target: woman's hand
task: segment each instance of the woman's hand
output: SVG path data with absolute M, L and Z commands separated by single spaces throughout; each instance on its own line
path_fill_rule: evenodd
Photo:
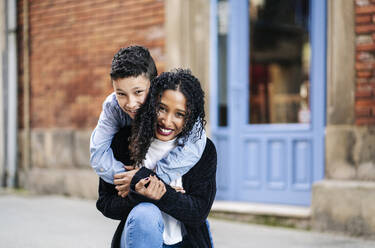
M 127 171 L 122 173 L 115 174 L 114 177 L 114 183 L 116 186 L 116 190 L 118 190 L 118 195 L 124 198 L 128 195 L 130 187 L 130 184 L 132 179 L 135 174 L 139 169 L 140 168 L 134 169 L 134 166 L 125 166 L 125 167 Z
M 155 176 L 150 176 L 150 177 L 142 179 L 136 184 L 135 189 L 139 194 L 143 195 L 148 198 L 155 200 L 160 200 L 163 195 L 165 194 L 166 190 L 164 183 Z M 148 187 L 146 189 L 145 184 L 149 183 Z

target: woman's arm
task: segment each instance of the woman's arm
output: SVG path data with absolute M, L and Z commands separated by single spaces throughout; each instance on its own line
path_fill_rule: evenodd
M 126 218 L 133 207 L 139 203 L 139 201 L 135 199 L 130 196 L 123 198 L 119 196 L 117 190 L 115 189 L 115 185 L 110 184 L 106 182 L 100 178 L 99 181 L 99 197 L 96 203 L 97 209 L 105 216 L 109 218 L 118 220 L 122 220 Z
M 179 220 L 185 224 L 190 226 L 201 225 L 206 219 L 211 209 L 216 192 L 216 172 L 217 156 L 215 148 L 211 141 L 207 141 L 207 146 L 201 160 L 190 172 L 188 188 L 184 188 L 186 192 L 185 194 L 178 192 L 167 184 L 165 184 L 166 191 L 160 199 L 156 201 L 144 197 L 140 198 L 136 193 L 132 192 L 128 195 L 140 201 L 148 201 L 154 203 L 161 210 Z M 132 179 L 131 187 L 133 190 L 140 179 L 148 177 L 155 174 L 146 168 L 141 168 Z

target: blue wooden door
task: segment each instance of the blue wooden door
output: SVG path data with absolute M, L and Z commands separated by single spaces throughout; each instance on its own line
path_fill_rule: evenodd
M 324 177 L 324 141 L 326 60 L 325 56 L 326 36 L 326 0 L 304 0 L 305 7 L 301 5 L 302 0 L 282 0 L 286 5 L 276 10 L 265 10 L 268 4 L 276 4 L 270 0 L 259 1 L 237 0 L 211 0 L 211 62 L 210 119 L 212 135 L 218 151 L 218 169 L 217 178 L 218 186 L 217 199 L 267 203 L 299 205 L 310 205 L 312 184 Z M 288 4 L 293 5 L 294 11 L 293 20 L 280 14 L 280 20 L 295 23 L 294 27 L 288 24 L 279 25 L 278 21 L 268 21 L 278 16 L 278 10 L 288 12 Z M 259 20 L 253 25 L 254 17 L 249 15 L 255 15 Z M 280 38 L 282 42 L 276 43 L 271 41 Z M 270 52 L 263 48 L 268 46 L 272 48 Z M 296 87 L 294 82 L 298 82 L 298 90 Z M 307 69 L 307 74 L 300 73 Z M 261 80 L 269 82 L 265 85 Z M 307 30 L 304 34 L 303 27 Z

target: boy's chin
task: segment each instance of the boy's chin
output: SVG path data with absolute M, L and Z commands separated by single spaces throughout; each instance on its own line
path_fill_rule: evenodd
M 129 118 L 133 119 L 135 118 L 135 114 L 127 112 L 127 114 L 131 117 Z

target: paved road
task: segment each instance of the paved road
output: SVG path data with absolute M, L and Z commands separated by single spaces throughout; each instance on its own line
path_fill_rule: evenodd
M 54 196 L 36 196 L 13 194 L 0 194 L 0 248 L 56 248 L 77 247 L 82 248 L 109 247 L 113 232 L 117 226 L 117 222 L 104 217 L 96 210 L 94 201 Z M 288 229 L 246 224 L 214 219 L 210 219 L 211 227 L 216 248 L 226 248 L 230 247 L 243 248 L 269 248 L 273 247 L 282 248 L 365 248 L 375 248 L 375 241 L 368 241 L 341 236 Z

